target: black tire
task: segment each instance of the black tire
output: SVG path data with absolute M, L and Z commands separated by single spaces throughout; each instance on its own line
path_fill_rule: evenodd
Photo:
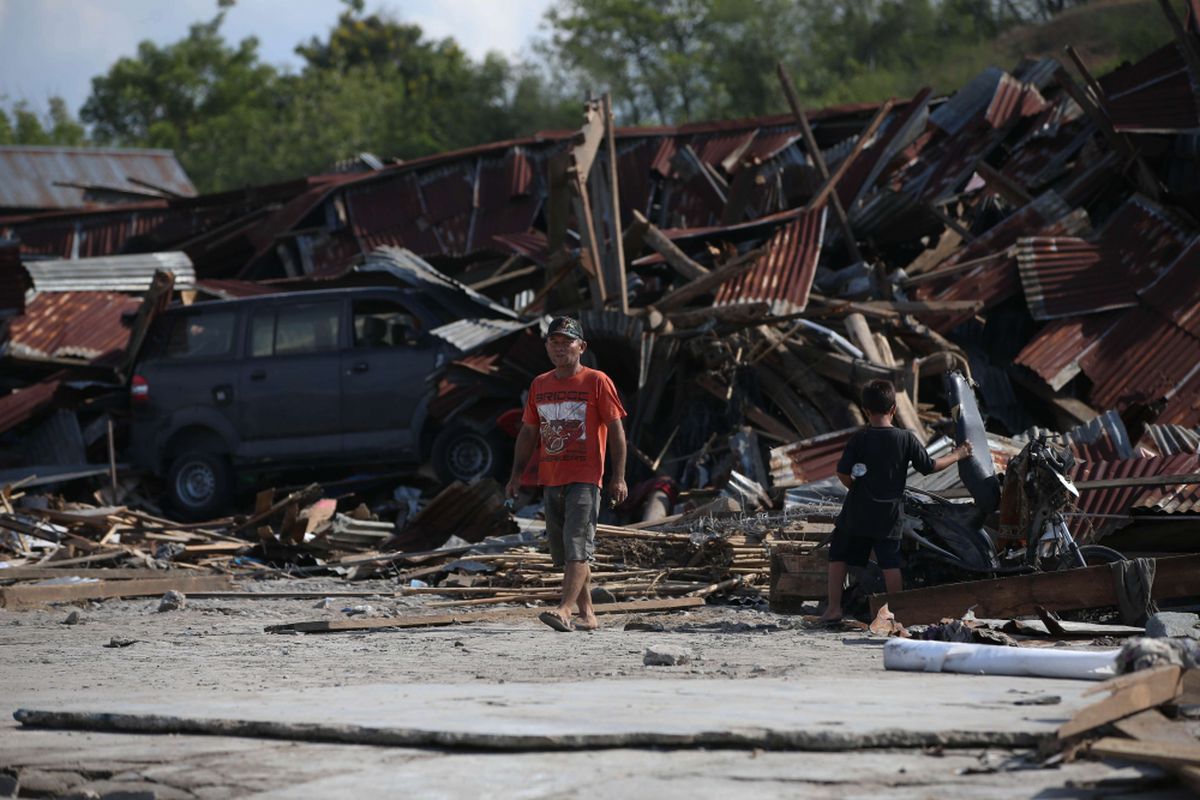
M 1110 564 L 1124 560 L 1123 554 L 1111 548 L 1100 545 L 1080 545 L 1079 550 L 1087 567 Z M 1065 555 L 1060 558 L 1054 570 L 1059 571 L 1079 568 L 1072 555 Z
M 445 484 L 460 480 L 467 483 L 482 477 L 502 479 L 511 456 L 512 443 L 505 441 L 496 430 L 485 433 L 463 424 L 453 424 L 439 432 L 434 441 L 431 452 L 434 469 L 440 481 Z
M 166 474 L 166 490 L 171 508 L 183 519 L 189 521 L 204 521 L 224 515 L 230 505 L 233 481 L 232 469 L 227 458 L 223 454 L 194 450 L 188 450 L 174 457 Z

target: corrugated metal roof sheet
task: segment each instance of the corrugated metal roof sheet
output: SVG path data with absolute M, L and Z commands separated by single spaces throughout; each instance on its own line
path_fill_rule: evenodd
M 11 324 L 8 351 L 11 356 L 29 359 L 78 359 L 93 364 L 110 365 L 119 363 L 129 340 L 130 329 L 122 319 L 137 312 L 141 300 L 121 294 L 105 292 L 57 292 L 38 294 L 28 303 L 24 314 L 14 319 Z
M 770 304 L 771 313 L 778 315 L 794 314 L 804 310 L 822 247 L 827 208 L 822 208 L 805 212 L 792 222 L 779 228 L 768 241 L 766 252 L 751 270 L 721 285 L 716 294 L 714 306 L 725 306 L 765 302 Z
M 962 87 L 948 100 L 931 113 L 929 122 L 952 136 L 962 130 L 982 112 L 989 108 L 1003 79 L 1010 76 L 1003 70 L 993 66 L 986 69 Z
M 1125 203 L 1110 219 L 1094 244 L 1074 237 L 1034 237 L 1021 240 L 1018 245 L 1018 265 L 1027 303 L 1035 319 L 1044 320 L 1134 306 L 1137 302 L 1137 292 L 1151 283 L 1171 265 L 1196 234 L 1161 207 L 1144 198 L 1134 197 Z
M 63 372 L 51 377 L 0 397 L 0 433 L 3 433 L 31 418 L 42 409 L 50 405 L 62 384 L 61 377 Z
M 477 319 L 464 319 L 438 327 L 430 331 L 432 335 L 450 344 L 465 353 L 506 336 L 537 324 L 537 320 L 528 322 L 513 320 Z
M 1164 456 L 1182 453 L 1200 453 L 1200 428 L 1189 428 L 1185 426 L 1173 424 L 1147 424 L 1140 444 L 1145 447 L 1148 443 L 1160 455 Z
M 1197 237 L 1160 276 L 1155 282 L 1141 292 L 1142 301 L 1167 317 L 1175 324 L 1195 337 L 1200 338 L 1200 237 Z
M 1133 403 L 1153 403 L 1175 395 L 1183 384 L 1195 378 L 1200 370 L 1200 340 L 1184 331 L 1150 308 L 1140 306 L 1126 312 L 1079 360 L 1080 367 L 1093 383 L 1090 397 L 1094 406 L 1124 408 Z M 1165 422 L 1184 422 L 1176 419 L 1160 419 Z
M 161 270 L 173 273 L 175 290 L 190 290 L 195 288 L 195 274 L 191 261 L 185 252 L 167 252 L 106 256 L 78 259 L 31 260 L 24 265 L 32 279 L 34 289 L 39 292 L 90 291 L 143 292 L 150 288 L 155 271 Z
M 832 432 L 784 446 L 772 448 L 770 452 L 770 467 L 772 484 L 775 488 L 794 487 L 833 477 L 836 472 L 836 465 L 850 437 L 862 428 L 855 427 Z
M 1092 527 L 1101 532 L 1125 524 L 1120 520 L 1105 520 L 1105 516 L 1125 517 L 1136 509 L 1155 513 L 1170 514 L 1194 513 L 1200 509 L 1200 484 L 1183 484 L 1163 487 L 1129 486 L 1101 489 L 1081 489 L 1077 510 L 1088 515 L 1096 515 L 1091 521 Z M 1172 456 L 1102 461 L 1083 464 L 1075 469 L 1072 476 L 1073 481 L 1113 479 L 1185 474 L 1200 471 L 1200 456 L 1193 454 L 1177 454 Z
M 1197 101 L 1197 88 L 1176 42 L 1171 42 L 1135 64 L 1121 67 L 1100 78 L 1099 82 L 1105 94 L 1105 109 L 1116 130 L 1126 132 L 1176 132 L 1200 128 L 1200 105 Z
M 1059 390 L 1080 373 L 1079 360 L 1120 318 L 1122 311 L 1052 321 L 1030 340 L 1013 361 L 1032 370 L 1054 390 Z
M 34 146 L 0 146 L 0 207 L 27 209 L 57 209 L 80 208 L 92 205 L 85 196 L 86 189 L 58 184 L 65 183 L 108 188 L 129 193 L 131 197 L 144 199 L 147 195 L 170 196 L 195 196 L 195 189 L 171 150 L 154 150 Z M 144 184 L 164 189 L 166 193 L 156 192 Z M 145 182 L 137 184 L 129 178 Z

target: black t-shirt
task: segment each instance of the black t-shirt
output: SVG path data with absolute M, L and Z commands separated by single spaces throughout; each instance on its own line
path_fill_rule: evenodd
M 922 474 L 934 472 L 934 462 L 912 432 L 894 427 L 868 427 L 852 435 L 837 465 L 837 472 L 850 475 L 854 478 L 836 525 L 849 535 L 872 538 L 899 538 L 901 534 L 901 510 L 906 477 L 910 464 Z M 866 468 L 861 476 L 855 475 L 856 464 Z

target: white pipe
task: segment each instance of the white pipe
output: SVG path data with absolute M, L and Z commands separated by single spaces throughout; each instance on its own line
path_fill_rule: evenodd
M 1040 649 L 932 641 L 920 641 L 894 638 L 888 641 L 884 648 L 884 669 L 895 670 L 1060 678 L 1090 680 L 1104 680 L 1116 676 L 1116 660 L 1119 650 L 1093 651 L 1075 651 L 1056 649 Z

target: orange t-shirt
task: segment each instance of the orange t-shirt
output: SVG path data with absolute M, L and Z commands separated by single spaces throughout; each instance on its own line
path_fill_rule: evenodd
M 576 375 L 564 380 L 556 377 L 553 370 L 538 376 L 533 380 L 522 419 L 524 423 L 537 426 L 540 433 L 538 483 L 544 486 L 557 486 L 573 483 L 601 484 L 604 468 L 608 423 L 626 415 L 611 379 L 602 372 L 584 367 Z

